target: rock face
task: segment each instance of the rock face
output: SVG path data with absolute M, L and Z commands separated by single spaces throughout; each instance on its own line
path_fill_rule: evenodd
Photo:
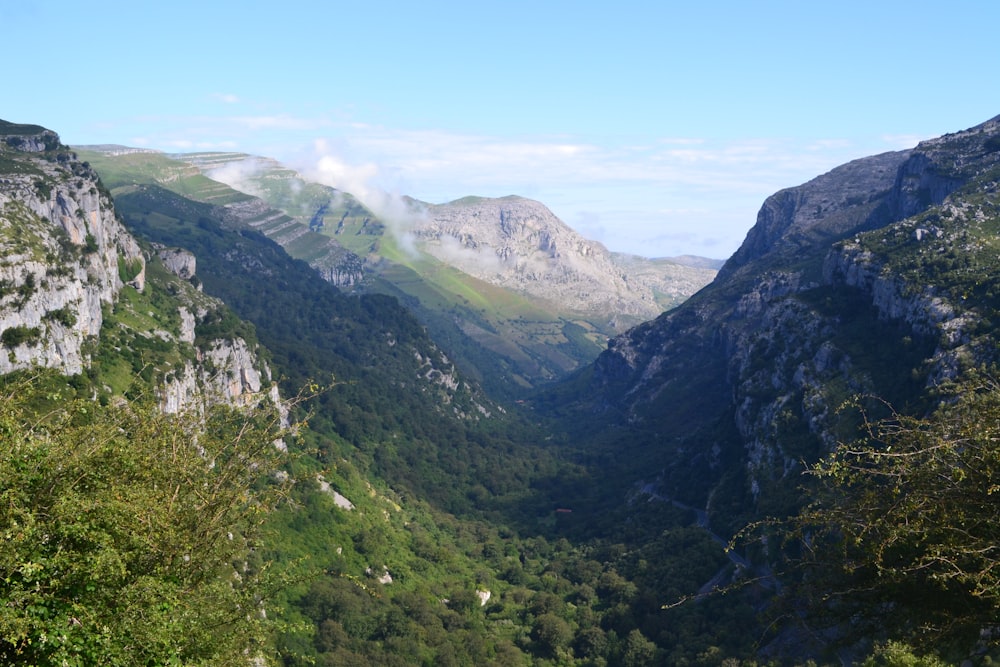
M 180 371 L 172 373 L 164 384 L 161 394 L 160 409 L 169 414 L 191 410 L 202 411 L 210 405 L 221 404 L 236 406 L 250 405 L 259 400 L 262 394 L 266 394 L 275 405 L 280 405 L 277 387 L 271 383 L 270 370 L 249 347 L 243 338 L 213 340 L 196 363 L 188 361 Z
M 46 130 L 36 135 L 8 135 L 0 148 L 0 159 L 6 167 L 0 174 L 0 289 L 0 328 L 3 332 L 0 373 L 37 366 L 55 368 L 70 374 L 80 373 L 87 363 L 83 349 L 85 341 L 99 333 L 102 323 L 102 306 L 112 303 L 126 281 L 141 291 L 144 286 L 144 259 L 136 242 L 117 222 L 109 195 L 102 190 L 94 172 L 60 144 L 54 134 Z
M 172 273 L 184 280 L 189 280 L 196 275 L 196 259 L 194 255 L 186 250 L 175 248 L 163 248 L 158 250 L 158 254 L 167 269 Z
M 714 484 L 741 465 L 746 498 L 726 497 L 728 504 L 764 502 L 783 493 L 789 477 L 843 436 L 838 409 L 853 394 L 877 395 L 888 400 L 913 401 L 930 387 L 971 367 L 998 362 L 994 332 L 987 322 L 996 315 L 994 241 L 1000 214 L 996 203 L 1000 169 L 1000 117 L 966 131 L 925 142 L 910 150 L 855 161 L 798 187 L 779 192 L 767 200 L 745 242 L 706 289 L 675 310 L 613 339 L 594 366 L 595 409 L 610 415 L 620 411 L 627 421 L 655 434 L 663 449 L 663 491 L 684 494 L 697 506 L 708 506 L 719 490 Z M 733 436 L 713 435 L 728 427 Z
M 135 238 L 118 222 L 112 202 L 92 169 L 58 141 L 56 133 L 33 126 L 16 126 L 0 121 L 0 292 L 0 374 L 37 367 L 52 368 L 70 376 L 80 374 L 93 363 L 87 350 L 98 349 L 107 314 L 120 309 L 114 332 L 119 348 L 138 342 L 162 352 L 160 398 L 163 411 L 202 410 L 213 404 L 247 405 L 263 396 L 281 405 L 269 371 L 252 345 L 238 335 L 198 340 L 197 328 L 208 319 L 219 320 L 224 305 L 200 292 L 192 282 L 196 273 L 196 257 L 185 250 L 161 247 L 147 260 Z M 175 303 L 175 315 L 135 312 L 121 302 L 124 290 L 167 289 L 156 301 L 162 304 Z M 147 261 L 158 261 L 177 280 L 169 285 L 146 285 Z M 158 365 L 153 355 L 144 363 Z
M 901 151 L 855 160 L 814 179 L 805 185 L 780 191 L 765 201 L 752 228 L 741 246 L 719 272 L 724 278 L 756 259 L 768 254 L 781 253 L 790 256 L 801 250 L 811 251 L 815 246 L 841 238 L 848 234 L 878 227 L 891 221 L 892 216 L 899 217 L 899 213 L 890 211 L 890 196 L 900 168 L 911 155 L 911 151 Z
M 262 200 L 254 198 L 249 200 L 226 205 L 226 218 L 233 223 L 257 229 L 284 248 L 293 256 L 306 258 L 310 265 L 319 272 L 322 278 L 340 287 L 349 287 L 360 283 L 364 277 L 364 266 L 361 258 L 340 245 L 335 240 L 312 231 L 303 223 L 269 206 Z M 304 250 L 298 250 L 300 245 Z
M 638 258 L 613 255 L 601 244 L 586 239 L 568 227 L 541 203 L 515 196 L 496 199 L 470 197 L 441 205 L 427 205 L 413 229 L 421 248 L 438 259 L 484 281 L 533 296 L 579 312 L 653 318 L 664 309 L 657 300 L 655 288 L 663 287 L 663 278 Z M 690 276 L 691 290 L 680 289 L 685 298 L 706 283 L 715 274 L 712 270 L 677 266 L 675 274 Z M 675 288 L 685 284 L 675 281 Z
M 267 234 L 295 257 L 305 259 L 328 280 L 340 286 L 353 286 L 363 282 L 365 265 L 359 254 L 377 263 L 379 238 L 385 234 L 406 236 L 397 240 L 406 250 L 416 236 L 417 245 L 441 261 L 486 282 L 550 302 L 578 312 L 634 323 L 673 307 L 706 284 L 716 274 L 713 267 L 617 255 L 575 233 L 539 202 L 513 196 L 496 199 L 470 197 L 441 205 L 430 205 L 406 197 L 392 216 L 406 221 L 383 222 L 350 194 L 314 183 L 270 158 L 230 153 L 200 153 L 176 156 L 197 167 L 209 177 L 258 199 L 226 205 L 234 216 Z

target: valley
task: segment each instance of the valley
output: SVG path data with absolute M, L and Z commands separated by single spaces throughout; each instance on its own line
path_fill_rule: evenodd
M 0 337 L 2 361 L 0 508 L 0 658 L 11 664 L 172 664 L 375 665 L 622 665 L 990 664 L 999 649 L 988 634 L 998 608 L 993 573 L 996 389 L 1000 196 L 1000 117 L 901 151 L 862 158 L 768 197 L 740 249 L 720 267 L 696 258 L 650 259 L 618 255 L 577 235 L 538 202 L 515 196 L 431 204 L 405 198 L 393 217 L 269 159 L 230 153 L 166 154 L 114 146 L 67 147 L 46 128 L 0 122 Z

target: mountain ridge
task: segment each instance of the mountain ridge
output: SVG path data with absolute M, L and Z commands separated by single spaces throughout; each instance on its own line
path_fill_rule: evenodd
M 678 308 L 613 339 L 585 375 L 591 392 L 582 411 L 647 432 L 646 470 L 658 459 L 663 492 L 709 510 L 710 517 L 735 529 L 740 520 L 771 506 L 776 511 L 791 499 L 782 484 L 851 430 L 836 410 L 852 394 L 878 395 L 902 408 L 919 409 L 933 383 L 960 376 L 968 367 L 998 361 L 985 341 L 991 335 L 972 324 L 990 317 L 986 302 L 964 302 L 963 292 L 933 286 L 945 276 L 961 285 L 961 274 L 947 273 L 930 279 L 918 269 L 938 253 L 943 257 L 968 255 L 974 246 L 959 241 L 977 215 L 988 221 L 994 216 L 989 204 L 969 205 L 989 191 L 1000 154 L 996 153 L 1000 123 L 995 118 L 968 130 L 919 144 L 915 149 L 857 160 L 797 187 L 769 196 L 745 242 L 709 285 Z M 909 244 L 921 251 L 896 268 L 882 245 L 901 250 Z M 730 463 L 699 458 L 725 441 Z M 732 424 L 736 430 L 721 440 L 708 425 Z M 993 247 L 987 230 L 975 233 L 984 248 Z M 689 483 L 696 460 L 699 467 L 700 488 Z M 695 399 L 685 384 L 701 387 Z M 727 515 L 733 506 L 742 504 L 747 509 Z M 730 485 L 722 502 L 720 485 Z
M 312 182 L 273 160 L 240 154 L 212 153 L 177 156 L 242 191 L 264 197 L 273 209 L 281 209 L 298 223 L 264 224 L 256 227 L 283 244 L 292 255 L 307 260 L 330 277 L 310 254 L 325 243 L 337 243 L 348 249 L 348 272 L 366 277 L 343 282 L 346 288 L 387 293 L 405 301 L 440 340 L 449 340 L 453 354 L 465 371 L 493 384 L 492 389 L 513 396 L 564 375 L 596 357 L 610 336 L 681 301 L 714 276 L 714 266 L 695 262 L 673 263 L 669 260 L 639 260 L 613 253 L 580 238 L 539 203 L 526 204 L 535 216 L 536 237 L 500 242 L 494 231 L 500 224 L 498 211 L 458 233 L 456 215 L 468 214 L 467 206 L 525 208 L 526 199 L 513 195 L 501 200 L 477 197 L 461 198 L 459 206 L 427 204 L 405 196 L 384 221 L 347 194 Z M 549 249 L 536 248 L 543 235 L 569 247 L 592 248 L 594 252 L 572 265 Z M 431 219 L 434 212 L 449 218 L 449 224 L 464 240 L 434 230 L 445 223 Z M 457 258 L 475 255 L 479 258 L 459 265 L 447 261 L 449 255 Z M 292 245 L 283 240 L 284 228 L 301 240 Z M 232 209 L 258 206 L 243 201 L 225 204 Z M 524 272 L 530 261 L 536 272 Z M 482 271 L 486 265 L 502 271 Z

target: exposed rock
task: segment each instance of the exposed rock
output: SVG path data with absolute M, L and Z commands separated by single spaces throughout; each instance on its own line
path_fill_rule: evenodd
M 183 342 L 193 344 L 196 336 L 195 327 L 196 324 L 195 317 L 186 307 L 181 306 L 178 310 L 181 322 L 179 336 L 179 340 Z
M 38 153 L 57 149 L 61 144 L 58 136 L 55 132 L 38 128 L 41 131 L 22 134 L 13 134 L 5 137 L 5 142 L 9 147 L 22 152 L 27 152 Z M 34 126 L 22 126 L 26 128 L 31 128 Z
M 901 167 L 911 155 L 913 151 L 900 151 L 859 159 L 836 168 L 800 186 L 783 190 L 767 198 L 759 211 L 756 224 L 751 228 L 741 246 L 720 270 L 720 277 L 729 276 L 745 265 L 766 255 L 780 253 L 790 254 L 864 230 L 871 229 L 901 217 L 899 213 L 889 214 L 886 203 L 891 197 Z
M 236 406 L 252 405 L 264 397 L 271 399 L 270 371 L 249 348 L 242 338 L 212 340 L 199 363 L 186 362 L 182 370 L 170 375 L 164 385 L 161 395 L 161 409 L 167 413 L 176 413 L 193 409 L 201 412 L 208 406 L 220 403 Z
M 355 509 L 354 504 L 334 489 L 332 487 L 320 473 L 316 477 L 321 491 L 330 495 L 333 497 L 335 505 L 343 509 L 350 511 Z
M 35 367 L 53 368 L 70 375 L 82 373 L 91 363 L 84 350 L 93 349 L 104 324 L 104 309 L 118 304 L 123 289 L 146 290 L 146 261 L 137 241 L 119 224 L 111 200 L 91 168 L 58 142 L 58 135 L 38 127 L 2 125 L 8 135 L 0 147 L 6 169 L 0 175 L 0 374 Z M 163 411 L 202 410 L 220 401 L 235 406 L 248 405 L 258 400 L 269 400 L 283 409 L 267 368 L 243 339 L 209 341 L 201 350 L 192 349 L 198 320 L 224 306 L 184 282 L 175 289 L 179 325 L 174 332 L 162 328 L 136 329 L 129 334 L 185 347 L 183 365 L 167 373 L 160 394 Z M 159 257 L 169 270 L 185 280 L 194 276 L 195 257 L 186 251 L 161 249 Z M 31 135 L 10 134 L 20 127 L 30 128 Z M 137 314 L 144 319 L 153 312 Z
M 144 288 L 144 259 L 136 242 L 117 222 L 110 198 L 100 188 L 95 173 L 68 151 L 53 153 L 53 146 L 59 146 L 56 134 L 48 132 L 14 143 L 22 153 L 15 159 L 25 167 L 0 174 L 0 286 L 0 329 L 7 333 L 0 358 L 0 373 L 36 366 L 55 368 L 70 374 L 81 373 L 87 362 L 82 351 L 86 338 L 98 335 L 103 321 L 102 305 L 112 303 L 127 280 L 136 290 Z M 8 137 L 0 152 L 9 149 L 15 137 Z
M 997 212 L 994 202 L 1000 158 L 1000 118 L 971 129 L 919 144 L 915 149 L 857 160 L 795 188 L 784 190 L 767 199 L 741 249 L 728 261 L 712 284 L 680 307 L 611 340 L 594 365 L 593 382 L 602 389 L 592 409 L 623 414 L 626 422 L 641 424 L 664 443 L 665 479 L 681 488 L 691 475 L 686 466 L 701 466 L 701 481 L 725 474 L 713 451 L 720 441 L 705 442 L 704 431 L 723 423 L 735 427 L 732 455 L 742 461 L 750 502 L 779 489 L 804 461 L 818 456 L 837 440 L 838 408 L 854 394 L 883 396 L 905 382 L 930 387 L 967 369 L 999 361 L 994 339 L 980 312 L 990 312 L 992 302 L 974 302 L 977 289 L 989 300 L 992 288 L 970 284 L 964 293 L 936 280 L 935 276 L 989 275 L 996 256 L 991 244 Z M 863 340 L 878 326 L 900 344 L 889 359 L 876 359 L 869 350 L 886 342 Z M 711 485 L 704 484 L 686 493 L 711 495 Z
M 178 248 L 160 248 L 157 252 L 165 267 L 175 275 L 184 280 L 189 280 L 196 275 L 196 259 L 192 252 Z
M 482 280 L 582 313 L 600 313 L 608 317 L 625 315 L 646 318 L 654 317 L 664 309 L 655 294 L 669 282 L 683 299 L 709 281 L 714 274 L 713 270 L 673 265 L 673 276 L 689 276 L 685 282 L 664 279 L 664 271 L 638 258 L 611 253 L 599 243 L 586 239 L 568 227 L 541 203 L 515 196 L 496 199 L 471 197 L 440 205 L 427 205 L 416 220 L 412 231 L 421 248 L 438 259 Z

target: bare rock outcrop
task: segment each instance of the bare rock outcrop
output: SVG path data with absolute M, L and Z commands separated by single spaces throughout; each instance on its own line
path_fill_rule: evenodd
M 112 303 L 126 282 L 141 291 L 145 283 L 145 261 L 136 240 L 118 223 L 109 195 L 101 188 L 95 173 L 52 139 L 54 133 L 46 131 L 37 135 L 8 137 L 0 147 L 0 155 L 6 154 L 8 163 L 16 165 L 0 173 L 0 333 L 3 351 L 0 355 L 0 373 L 37 366 L 55 368 L 70 374 L 80 373 L 87 364 L 83 350 L 86 339 L 99 333 L 103 321 L 102 306 Z
M 183 249 L 177 248 L 159 248 L 158 255 L 163 262 L 165 267 L 175 275 L 184 280 L 189 280 L 195 276 L 196 272 L 196 259 L 193 253 Z
M 603 313 L 609 317 L 629 315 L 642 320 L 654 317 L 665 309 L 655 295 L 663 287 L 662 270 L 644 265 L 638 270 L 641 259 L 612 253 L 599 243 L 585 238 L 570 228 L 539 202 L 515 196 L 496 199 L 471 197 L 440 205 L 428 205 L 417 218 L 413 231 L 422 249 L 440 260 L 484 281 L 523 293 L 581 313 Z M 681 298 L 686 297 L 711 280 L 714 270 L 676 266 L 675 274 L 697 274 Z
M 38 127 L 0 123 L 0 248 L 0 374 L 31 368 L 51 368 L 68 375 L 78 375 L 92 365 L 88 350 L 97 350 L 107 311 L 121 307 L 124 289 L 146 290 L 146 258 L 138 242 L 118 221 L 112 200 L 89 165 L 60 143 L 56 134 Z M 153 347 L 174 351 L 167 368 L 154 368 L 164 412 L 200 411 L 219 402 L 236 407 L 250 405 L 263 398 L 282 408 L 277 390 L 255 347 L 237 335 L 198 341 L 197 325 L 211 315 L 218 321 L 222 303 L 201 293 L 190 281 L 195 275 L 196 257 L 186 250 L 159 248 L 151 261 L 157 260 L 182 281 L 170 285 L 162 304 L 176 303 L 161 316 L 148 312 L 133 312 L 117 322 L 116 333 L 129 329 L 117 343 L 123 350 L 139 340 L 154 341 Z

